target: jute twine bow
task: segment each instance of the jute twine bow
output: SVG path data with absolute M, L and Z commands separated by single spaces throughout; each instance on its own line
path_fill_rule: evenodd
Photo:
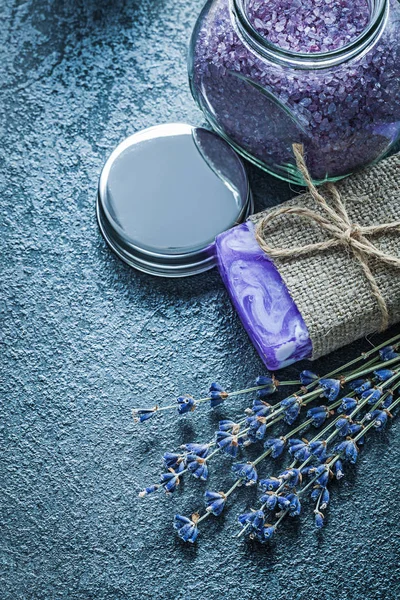
M 331 207 L 314 185 L 305 162 L 303 144 L 293 144 L 293 150 L 298 168 L 301 172 L 310 194 L 317 204 L 322 209 L 326 216 L 320 214 L 308 208 L 300 206 L 283 206 L 267 214 L 258 224 L 256 228 L 256 238 L 261 248 L 272 258 L 295 259 L 312 253 L 319 252 L 342 246 L 350 250 L 359 262 L 372 293 L 376 300 L 382 315 L 381 330 L 385 330 L 389 324 L 389 314 L 387 305 L 369 265 L 369 258 L 373 257 L 391 267 L 400 268 L 400 258 L 385 253 L 375 246 L 366 236 L 373 236 L 394 231 L 400 231 L 400 221 L 370 226 L 362 226 L 351 222 L 345 204 L 336 186 L 331 183 L 326 184 L 334 203 Z M 313 221 L 331 236 L 329 240 L 297 247 L 285 248 L 273 248 L 266 243 L 265 236 L 268 225 L 278 217 L 285 214 L 303 217 Z

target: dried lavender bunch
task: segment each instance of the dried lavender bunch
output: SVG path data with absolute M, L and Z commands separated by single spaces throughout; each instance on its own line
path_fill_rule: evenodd
M 226 492 L 206 490 L 204 494 L 205 510 L 194 512 L 190 518 L 176 514 L 174 526 L 183 541 L 193 542 L 197 539 L 200 523 L 212 515 L 218 517 L 223 511 L 231 494 L 238 489 L 259 484 L 262 493 L 259 508 L 238 516 L 242 529 L 238 537 L 245 534 L 263 543 L 269 540 L 286 516 L 297 517 L 301 511 L 301 497 L 310 490 L 315 503 L 315 525 L 322 528 L 330 496 L 328 485 L 333 476 L 340 480 L 344 473 L 343 462 L 356 462 L 360 446 L 367 432 L 373 428 L 380 430 L 386 425 L 400 399 L 394 400 L 394 394 L 400 386 L 400 335 L 373 349 L 322 378 L 310 371 L 303 371 L 299 377 L 300 387 L 297 392 L 272 405 L 268 401 L 278 386 L 276 378 L 269 374 L 258 378 L 254 387 L 229 394 L 216 384 L 211 385 L 210 396 L 193 402 L 194 406 L 208 402 L 214 408 L 230 397 L 249 392 L 257 392 L 252 406 L 233 419 L 222 419 L 211 441 L 186 444 L 174 452 L 166 452 L 162 457 L 166 471 L 161 474 L 159 482 L 146 487 L 138 496 L 143 497 L 160 490 L 170 494 L 176 490 L 183 476 L 187 473 L 202 481 L 208 481 L 210 462 L 220 453 L 234 460 L 251 445 L 263 443 L 264 449 L 255 460 L 249 461 L 244 458 L 231 466 L 234 483 Z M 293 460 L 289 466 L 275 477 L 259 478 L 259 467 L 268 457 L 276 458 L 287 451 Z M 287 433 L 266 438 L 268 431 L 281 423 L 293 426 L 305 412 L 305 419 Z M 311 428 L 318 429 L 324 425 L 324 429 L 309 439 L 298 436 Z M 318 398 L 324 398 L 329 402 L 310 407 Z M 191 412 L 191 408 L 182 412 L 180 398 L 178 400 L 178 413 L 183 414 Z M 282 382 L 282 384 L 294 385 L 299 382 Z M 305 476 L 310 478 L 307 484 L 303 483 Z M 175 404 L 164 409 L 176 408 Z M 151 415 L 163 408 L 156 408 Z

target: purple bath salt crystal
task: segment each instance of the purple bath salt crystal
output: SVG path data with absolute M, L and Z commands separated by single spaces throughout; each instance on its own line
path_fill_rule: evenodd
M 283 48 L 282 39 L 279 34 L 286 31 L 291 33 L 290 37 L 285 38 L 285 48 L 297 52 L 310 53 L 331 51 L 340 48 L 357 38 L 367 25 L 370 17 L 370 12 L 367 0 L 342 0 L 338 2 L 331 0 L 303 0 L 299 2 L 291 0 L 247 0 L 247 15 L 250 22 L 257 31 L 270 42 Z
M 219 235 L 216 240 L 216 249 L 219 271 L 238 314 L 248 334 L 268 369 L 273 370 L 282 368 L 299 360 L 311 357 L 312 347 L 307 328 L 278 271 L 259 246 L 254 235 L 254 225 L 248 221 Z

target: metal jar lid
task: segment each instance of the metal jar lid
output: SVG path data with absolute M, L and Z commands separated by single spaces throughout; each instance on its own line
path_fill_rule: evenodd
M 252 197 L 244 165 L 233 149 L 218 135 L 208 130 L 184 124 L 164 124 L 144 130 L 129 137 L 116 148 L 107 161 L 101 173 L 98 192 L 97 213 L 99 225 L 104 238 L 115 253 L 128 264 L 144 272 L 165 277 L 182 277 L 206 271 L 215 265 L 214 242 L 216 236 L 223 231 L 246 219 L 253 209 Z

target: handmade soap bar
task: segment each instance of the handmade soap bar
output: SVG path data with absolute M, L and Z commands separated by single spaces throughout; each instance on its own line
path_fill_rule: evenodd
M 316 359 L 356 340 L 398 322 L 400 318 L 400 153 L 337 183 L 316 189 L 311 183 L 308 191 L 277 207 L 252 216 L 248 222 L 217 236 L 216 249 L 221 275 L 239 315 L 250 337 L 268 368 L 274 370 L 304 358 Z M 309 182 L 309 177 L 301 150 L 295 144 L 296 159 Z
M 236 309 L 247 332 L 268 369 L 275 370 L 312 355 L 312 347 L 307 328 L 278 271 L 256 242 L 253 223 L 249 221 L 219 235 L 216 240 L 216 247 L 219 271 Z

